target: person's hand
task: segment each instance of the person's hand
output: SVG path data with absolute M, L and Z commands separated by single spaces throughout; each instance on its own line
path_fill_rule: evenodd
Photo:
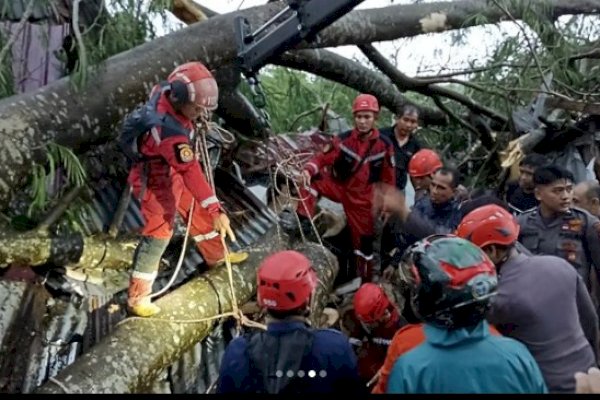
M 377 184 L 375 188 L 373 203 L 373 210 L 376 216 L 380 216 L 383 214 L 394 214 L 398 216 L 403 220 L 405 220 L 409 211 L 406 205 L 406 200 L 403 192 L 392 186 L 384 184 Z
M 301 176 L 301 182 L 300 182 L 303 187 L 309 187 L 311 182 L 311 176 L 309 172 L 305 170 L 303 170 Z
M 588 370 L 587 374 L 583 372 L 578 372 L 575 374 L 576 386 L 576 393 L 585 394 L 600 394 L 600 369 L 593 367 Z
M 213 221 L 213 226 L 214 230 L 218 232 L 220 236 L 224 238 L 228 236 L 232 242 L 236 242 L 236 237 L 232 230 L 230 225 L 230 221 L 226 214 L 220 213 Z

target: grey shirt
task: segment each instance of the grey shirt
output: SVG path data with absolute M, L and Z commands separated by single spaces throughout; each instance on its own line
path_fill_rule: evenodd
M 598 319 L 590 296 L 581 278 L 573 268 L 565 260 L 552 256 L 530 256 L 519 254 L 509 259 L 500 269 L 498 290 L 487 319 L 504 335 L 515 338 L 525 344 L 539 365 L 550 392 L 574 392 L 575 388 L 574 374 L 596 365 L 596 359 L 598 340 Z
M 544 221 L 538 207 L 519 215 L 518 220 L 521 227 L 519 241 L 534 254 L 545 255 L 553 255 L 565 259 L 578 271 L 589 290 L 592 269 L 596 270 L 596 278 L 600 280 L 600 221 L 585 210 L 578 208 L 572 208 L 566 213 L 559 215 L 552 219 Z

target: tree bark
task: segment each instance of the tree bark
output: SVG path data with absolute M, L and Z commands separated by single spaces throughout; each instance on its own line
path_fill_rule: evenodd
M 67 236 L 52 236 L 40 231 L 35 230 L 27 232 L 18 232 L 4 231 L 0 232 L 0 268 L 16 263 L 25 266 L 38 266 L 50 263 L 57 265 L 67 265 L 73 268 L 79 268 L 126 269 L 130 267 L 139 238 L 135 237 L 125 237 L 113 238 L 105 234 L 86 237 L 80 234 L 74 234 Z
M 129 393 L 149 391 L 153 383 L 164 369 L 175 362 L 196 343 L 202 340 L 211 331 L 214 322 L 182 323 L 139 318 L 130 320 L 115 327 L 113 333 L 54 377 L 71 393 Z M 198 320 L 231 311 L 232 302 L 226 268 L 216 268 L 184 285 L 157 301 L 162 310 L 157 317 L 163 320 Z M 233 268 L 233 282 L 237 300 L 240 305 L 248 301 L 256 291 L 256 268 L 266 255 L 280 248 L 274 228 L 265 238 L 263 247 L 253 249 L 248 260 L 242 264 Z M 337 264 L 330 252 L 324 257 L 321 249 L 315 244 L 308 244 L 297 247 L 313 261 L 320 283 L 315 298 L 322 299 L 329 293 L 337 271 Z M 48 382 L 37 390 L 38 393 L 65 393 L 57 383 Z M 317 300 L 314 307 L 322 307 L 323 300 Z M 321 313 L 316 309 L 315 318 Z
M 334 53 L 323 49 L 305 49 L 286 53 L 279 57 L 274 63 L 287 67 L 306 71 L 347 86 L 364 93 L 370 93 L 377 96 L 382 105 L 395 112 L 406 104 L 412 104 L 400 92 L 386 76 L 365 66 Z M 431 124 L 444 124 L 446 120 L 445 114 L 437 110 L 416 105 L 419 109 L 421 118 Z
M 5 206 L 14 189 L 22 185 L 29 175 L 32 162 L 44 160 L 43 144 L 53 142 L 81 151 L 87 146 L 107 141 L 115 136 L 115 129 L 122 116 L 144 98 L 152 85 L 165 77 L 175 64 L 195 59 L 203 61 L 213 69 L 233 62 L 236 52 L 233 28 L 234 18 L 243 14 L 253 26 L 260 26 L 284 6 L 279 3 L 273 3 L 211 18 L 112 57 L 96 69 L 85 88 L 76 89 L 67 77 L 33 92 L 0 100 L 0 162 L 4 167 L 0 173 L 0 208 Z M 456 29 L 474 25 L 476 20 L 466 18 L 480 12 L 490 24 L 502 19 L 503 13 L 490 6 L 483 0 L 465 0 L 456 2 L 428 3 L 408 6 L 400 5 L 379 9 L 354 11 L 322 32 L 318 42 L 306 45 L 323 47 L 350 44 L 362 44 L 446 29 Z M 543 0 L 544 5 L 554 6 L 553 16 L 598 12 L 598 2 L 594 0 Z M 515 18 L 519 17 L 518 10 L 511 10 Z

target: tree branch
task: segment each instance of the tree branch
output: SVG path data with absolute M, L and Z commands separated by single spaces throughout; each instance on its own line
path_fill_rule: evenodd
M 14 33 L 10 37 L 9 39 L 0 51 L 0 64 L 3 63 L 7 53 L 11 50 L 12 46 L 22 31 L 28 19 L 31 15 L 35 4 L 35 0 L 30 0 Z
M 481 131 L 477 129 L 472 125 L 457 115 L 444 104 L 441 100 L 439 96 L 433 96 L 432 98 L 437 106 L 449 116 L 459 124 L 475 135 L 480 140 L 482 144 L 486 149 L 491 150 L 494 146 L 495 142 L 492 136 L 486 131 Z
M 278 65 L 306 71 L 345 85 L 363 93 L 369 93 L 375 95 L 384 106 L 394 112 L 406 104 L 412 104 L 418 108 L 425 123 L 432 124 L 443 124 L 447 122 L 444 114 L 432 109 L 423 107 L 408 101 L 392 83 L 382 74 L 337 54 L 323 49 L 316 49 L 312 50 L 300 50 L 286 53 L 274 62 Z
M 373 64 L 389 77 L 400 90 L 411 90 L 429 96 L 440 96 L 452 99 L 460 103 L 474 112 L 484 115 L 501 124 L 506 124 L 508 120 L 507 117 L 489 108 L 475 102 L 467 96 L 437 85 L 433 85 L 419 79 L 414 79 L 409 77 L 397 69 L 382 55 L 371 44 L 358 46 L 361 50 Z

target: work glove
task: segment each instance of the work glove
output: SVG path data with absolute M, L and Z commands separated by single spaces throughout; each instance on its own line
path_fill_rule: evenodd
M 236 242 L 236 237 L 232 230 L 230 225 L 230 221 L 226 214 L 220 212 L 213 220 L 213 226 L 214 230 L 218 232 L 222 238 L 226 238 L 227 235 L 232 242 Z

